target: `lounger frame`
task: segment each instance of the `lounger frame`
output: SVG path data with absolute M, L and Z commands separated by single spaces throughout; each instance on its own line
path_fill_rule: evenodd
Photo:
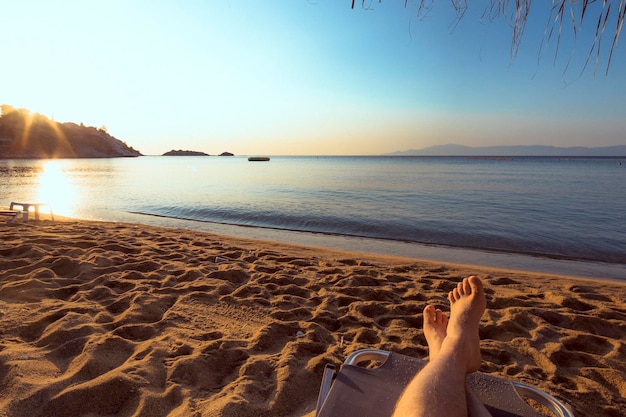
M 534 387 L 523 383 L 505 380 L 505 385 L 510 384 L 520 398 L 526 398 L 531 399 L 544 406 L 552 412 L 555 417 L 574 417 L 573 413 L 559 400 L 547 393 Z M 374 362 L 384 365 L 391 355 L 390 351 L 371 349 L 362 349 L 354 352 L 347 357 L 342 367 L 359 367 L 359 363 Z M 316 408 L 316 416 L 319 416 L 323 406 L 331 391 L 334 379 L 338 375 L 334 365 L 328 364 L 324 371 Z M 478 373 L 470 375 L 474 382 L 485 379 L 489 381 L 496 380 L 502 382 L 501 379 Z M 406 357 L 402 355 L 395 354 L 393 355 L 402 356 L 403 360 L 414 361 L 420 363 L 420 359 Z M 512 416 L 516 414 L 508 414 Z

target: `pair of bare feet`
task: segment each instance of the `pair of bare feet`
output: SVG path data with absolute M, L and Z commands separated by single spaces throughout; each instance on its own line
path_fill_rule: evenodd
M 477 277 L 472 276 L 463 280 L 448 296 L 450 303 L 450 318 L 434 306 L 428 305 L 424 310 L 424 332 L 429 349 L 429 363 L 414 378 L 406 388 L 396 405 L 394 417 L 424 417 L 428 416 L 467 417 L 487 417 L 491 415 L 475 394 L 468 389 L 465 380 L 467 374 L 477 371 L 481 364 L 479 329 L 480 319 L 486 307 L 486 300 L 482 283 Z
M 476 372 L 479 368 L 481 363 L 479 329 L 479 323 L 486 306 L 486 301 L 481 281 L 475 275 L 461 281 L 454 290 L 449 292 L 448 297 L 451 308 L 450 319 L 440 310 L 431 305 L 427 305 L 423 313 L 424 321 L 423 328 L 429 349 L 429 360 L 431 361 L 438 356 L 442 346 L 447 337 L 454 339 L 455 345 L 460 345 L 462 348 L 459 353 L 463 353 L 467 362 L 467 373 Z

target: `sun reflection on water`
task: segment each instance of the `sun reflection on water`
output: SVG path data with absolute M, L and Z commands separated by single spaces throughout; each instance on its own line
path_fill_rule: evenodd
M 69 178 L 64 171 L 60 161 L 49 161 L 44 164 L 43 170 L 39 178 L 39 183 L 37 193 L 38 202 L 49 204 L 55 214 L 66 216 L 72 216 L 74 211 L 75 204 L 77 197 L 76 191 L 70 182 Z M 48 207 L 42 207 L 42 212 L 49 212 Z

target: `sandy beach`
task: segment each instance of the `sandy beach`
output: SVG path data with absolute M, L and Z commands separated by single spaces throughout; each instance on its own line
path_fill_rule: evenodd
M 430 302 L 448 312 L 447 292 L 467 275 L 477 275 L 485 282 L 488 304 L 481 323 L 483 365 L 480 371 L 535 385 L 569 404 L 577 416 L 619 417 L 626 414 L 626 283 L 482 268 L 422 260 L 378 256 L 215 235 L 201 232 L 119 223 L 46 220 L 0 226 L 0 416 L 25 417 L 48 416 L 313 416 L 323 367 L 327 363 L 340 364 L 350 352 L 363 348 L 380 348 L 420 357 L 428 355 L 422 331 L 422 308 Z

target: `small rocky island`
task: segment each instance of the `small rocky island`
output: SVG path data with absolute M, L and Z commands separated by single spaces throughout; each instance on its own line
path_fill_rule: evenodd
M 161 156 L 210 156 L 210 155 L 203 152 L 187 150 L 171 150 L 165 153 Z
M 210 155 L 203 152 L 187 150 L 171 150 L 161 155 L 164 156 L 210 156 Z M 219 156 L 234 156 L 234 154 L 229 152 L 224 152 L 218 155 Z
M 108 134 L 104 127 L 98 129 L 80 124 L 56 122 L 43 115 L 24 109 L 17 109 L 8 105 L 2 105 L 0 119 L 0 159 L 37 159 L 60 158 L 99 158 L 122 157 L 136 157 L 142 154 L 118 139 Z

